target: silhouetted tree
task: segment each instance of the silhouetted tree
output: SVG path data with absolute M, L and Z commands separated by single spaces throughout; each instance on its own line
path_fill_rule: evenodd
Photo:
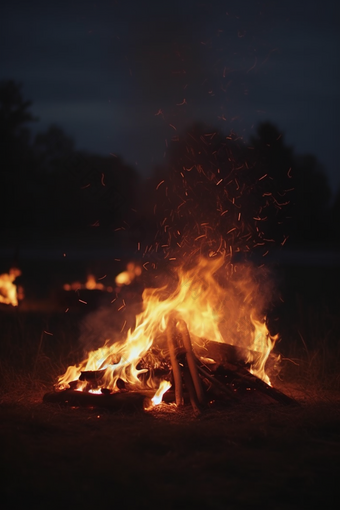
M 284 242 L 285 236 L 283 230 L 277 226 L 282 200 L 280 193 L 281 188 L 269 175 L 266 164 L 258 158 L 258 151 L 248 147 L 241 138 L 232 133 L 226 137 L 216 130 L 209 130 L 203 125 L 197 123 L 174 141 L 169 152 L 169 164 L 157 177 L 153 184 L 157 191 L 154 198 L 156 218 L 158 225 L 155 244 L 157 248 L 162 247 L 166 256 L 172 255 L 184 257 L 193 256 L 198 253 L 212 253 L 222 251 L 230 255 L 236 252 L 249 252 L 255 249 L 265 251 L 267 242 Z M 275 230 L 268 228 L 275 221 Z
M 63 170 L 66 161 L 70 159 L 75 150 L 75 145 L 73 139 L 65 134 L 63 130 L 59 126 L 52 124 L 45 132 L 41 132 L 36 135 L 33 146 L 38 161 L 44 172 L 50 173 Z
M 324 226 L 330 192 L 326 177 L 316 158 L 308 156 L 297 158 L 290 147 L 286 146 L 282 135 L 276 127 L 269 122 L 260 125 L 250 145 L 232 133 L 226 136 L 201 124 L 195 124 L 183 134 L 174 139 L 169 151 L 167 166 L 159 169 L 149 183 L 153 188 L 148 197 L 149 218 L 154 211 L 156 223 L 155 247 L 167 256 L 185 256 L 199 252 L 214 252 L 222 249 L 231 252 L 267 251 L 270 247 L 283 245 L 290 237 L 290 245 L 315 242 L 326 237 Z
M 256 151 L 256 156 L 261 162 L 280 198 L 276 222 L 271 218 L 270 230 L 274 231 L 281 224 L 285 224 L 291 245 L 314 245 L 327 242 L 328 232 L 327 218 L 331 193 L 325 172 L 315 156 L 310 155 L 296 156 L 291 148 L 284 144 L 284 138 L 275 125 L 267 122 L 260 125 L 257 130 L 257 135 L 250 140 Z
M 2 195 L 2 214 L 0 218 L 0 225 L 11 237 L 18 231 L 18 238 L 22 239 L 25 234 L 30 235 L 33 230 L 43 235 L 50 235 L 56 232 L 76 232 L 78 237 L 91 226 L 112 229 L 121 227 L 129 229 L 134 220 L 131 210 L 134 204 L 138 187 L 139 177 L 136 171 L 124 164 L 120 158 L 104 157 L 75 151 L 74 141 L 58 126 L 52 125 L 44 132 L 37 133 L 32 143 L 27 123 L 36 120 L 29 110 L 32 102 L 23 100 L 21 92 L 21 85 L 10 80 L 0 84 L 0 187 L 5 191 Z
M 317 244 L 321 247 L 325 245 L 328 241 L 328 232 L 329 228 L 328 221 L 328 215 L 331 192 L 324 169 L 315 156 L 311 155 L 305 155 L 296 158 L 293 201 L 296 222 L 295 223 L 295 234 L 296 238 L 302 237 L 303 241 L 308 243 Z
M 30 143 L 30 132 L 26 125 L 36 119 L 29 110 L 32 102 L 23 100 L 21 92 L 21 85 L 10 80 L 1 82 L 0 87 L 0 188 L 6 191 L 2 195 L 2 213 L 0 217 L 0 224 L 2 229 L 10 230 L 14 227 L 26 226 L 30 221 L 30 214 L 32 209 L 29 205 L 29 195 L 34 192 L 35 166 L 34 155 Z M 27 211 L 23 217 L 22 213 L 23 210 Z
M 138 173 L 132 168 L 124 164 L 120 158 L 81 153 L 74 153 L 71 159 L 64 160 L 64 165 L 61 171 L 54 174 L 53 184 L 49 192 L 55 208 L 59 213 L 54 219 L 53 224 L 58 228 L 87 228 L 93 226 L 102 229 L 111 229 L 123 227 L 129 230 L 130 226 L 131 211 L 134 207 L 140 178 Z
M 2 151 L 6 150 L 8 154 L 11 150 L 16 149 L 20 143 L 23 148 L 28 147 L 30 135 L 26 125 L 29 122 L 37 120 L 28 110 L 32 104 L 30 101 L 24 101 L 21 92 L 22 85 L 11 80 L 0 82 L 0 121 L 1 147 Z
M 340 186 L 335 197 L 334 201 L 330 210 L 330 238 L 331 244 L 335 247 L 340 248 Z

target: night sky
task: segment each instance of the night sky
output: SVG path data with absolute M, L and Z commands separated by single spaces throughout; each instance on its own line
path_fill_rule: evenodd
M 204 122 L 212 129 L 218 129 L 227 134 L 232 129 L 246 140 L 254 133 L 259 122 L 268 120 L 277 125 L 297 154 L 311 153 L 316 155 L 328 174 L 334 192 L 340 185 L 338 165 L 340 71 L 339 67 L 340 25 L 339 4 L 333 0 L 315 1 L 286 0 L 282 1 L 174 0 L 170 2 L 126 0 L 96 1 L 26 1 L 8 0 L 2 3 L 0 19 L 0 79 L 12 79 L 23 84 L 23 97 L 33 102 L 31 110 L 40 119 L 32 128 L 36 131 L 43 131 L 54 122 L 75 140 L 77 148 L 105 155 L 117 154 L 147 177 L 157 163 L 161 163 L 172 138 L 194 122 Z

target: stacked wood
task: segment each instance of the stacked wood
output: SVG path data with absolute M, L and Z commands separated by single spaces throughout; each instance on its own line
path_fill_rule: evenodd
M 175 325 L 175 316 L 170 316 L 167 331 L 167 340 L 169 352 L 170 360 L 172 368 L 173 377 L 173 381 L 175 388 L 176 405 L 180 406 L 184 404 L 183 392 L 182 375 L 178 359 L 179 350 L 175 334 L 176 330 Z
M 209 402 L 241 402 L 245 400 L 245 395 L 258 398 L 263 403 L 274 402 L 286 405 L 297 404 L 294 400 L 249 372 L 246 366 L 244 353 L 237 347 L 231 345 L 208 341 L 204 342 L 204 346 L 197 346 L 193 347 L 187 325 L 179 315 L 172 315 L 169 321 L 167 330 L 168 366 L 156 369 L 150 366 L 148 372 L 140 375 L 142 385 L 149 377 L 151 371 L 153 376 L 157 374 L 159 381 L 167 379 L 172 381 L 172 389 L 165 393 L 163 400 L 170 402 L 175 401 L 177 406 L 182 406 L 189 401 L 196 415 L 204 408 Z M 61 403 L 73 406 L 105 407 L 111 410 L 121 410 L 128 411 L 145 408 L 145 399 L 151 400 L 154 394 L 153 390 L 133 391 L 122 381 L 118 386 L 119 391 L 112 393 L 105 389 L 99 394 L 90 391 L 99 386 L 105 370 L 82 372 L 80 379 L 88 383 L 85 391 L 76 391 L 72 382 L 69 390 L 51 392 L 44 396 L 44 402 Z M 251 358 L 256 359 L 260 354 L 252 351 Z
M 198 373 L 196 358 L 195 357 L 192 350 L 192 345 L 190 335 L 186 323 L 181 319 L 180 319 L 177 326 L 182 338 L 183 343 L 186 355 L 186 359 L 189 373 L 192 380 L 195 392 L 197 399 L 200 404 L 205 404 L 205 397 L 202 386 L 201 380 Z

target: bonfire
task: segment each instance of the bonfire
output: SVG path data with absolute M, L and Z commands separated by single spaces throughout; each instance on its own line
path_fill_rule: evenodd
M 229 401 L 240 393 L 240 389 L 270 395 L 273 400 L 286 401 L 285 396 L 272 388 L 267 366 L 278 336 L 270 333 L 267 326 L 266 309 L 269 300 L 263 264 L 257 266 L 240 258 L 235 260 L 234 254 L 247 254 L 258 247 L 265 248 L 263 256 L 267 253 L 265 245 L 275 239 L 266 239 L 263 229 L 270 214 L 280 217 L 283 204 L 270 189 L 272 182 L 255 163 L 250 163 L 252 156 L 246 154 L 248 161 L 239 161 L 231 159 L 230 136 L 223 146 L 216 150 L 213 134 L 207 134 L 203 145 L 200 136 L 170 172 L 168 180 L 161 180 L 156 187 L 159 196 L 154 208 L 155 216 L 159 218 L 159 228 L 153 248 L 154 253 L 163 253 L 167 269 L 164 274 L 159 274 L 156 282 L 162 282 L 143 291 L 143 308 L 124 338 L 108 337 L 102 347 L 89 352 L 79 364 L 69 367 L 58 380 L 52 399 L 69 401 L 75 398 L 77 402 L 86 395 L 85 402 L 99 402 L 98 397 L 121 398 L 123 394 L 149 395 L 149 407 L 160 403 L 163 397 L 179 406 L 189 401 L 195 410 L 221 397 Z M 146 247 L 144 254 L 150 254 L 150 247 Z M 142 265 L 147 271 L 149 261 Z M 193 157 L 197 164 L 189 165 Z M 216 161 L 217 153 L 222 161 Z M 283 236 L 281 245 L 287 240 Z
M 77 401 L 82 398 L 89 403 L 100 403 L 100 399 L 92 395 L 112 396 L 111 401 L 119 394 L 119 406 L 123 394 L 132 393 L 147 398 L 147 408 L 160 404 L 163 396 L 172 387 L 168 400 L 180 406 L 189 401 L 197 412 L 201 406 L 222 396 L 226 400 L 234 399 L 243 389 L 260 391 L 277 400 L 285 400 L 283 395 L 271 387 L 271 382 L 266 370 L 266 365 L 278 336 L 270 334 L 262 308 L 263 302 L 263 291 L 254 277 L 254 270 L 250 265 L 235 266 L 231 275 L 222 255 L 209 258 L 201 258 L 192 267 L 177 267 L 164 286 L 157 288 L 146 288 L 143 293 L 143 311 L 135 317 L 135 326 L 128 331 L 125 339 L 107 338 L 104 346 L 90 352 L 81 363 L 68 367 L 66 373 L 59 377 L 53 398 Z M 81 392 L 87 397 L 78 397 Z

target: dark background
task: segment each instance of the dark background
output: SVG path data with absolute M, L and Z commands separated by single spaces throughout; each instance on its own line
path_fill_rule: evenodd
M 173 256 L 181 259 L 218 248 L 221 239 L 234 249 L 233 262 L 244 258 L 273 267 L 278 288 L 285 296 L 287 307 L 277 313 L 285 324 L 306 303 L 318 310 L 334 310 L 337 294 L 340 200 L 338 163 L 339 57 L 338 8 L 333 2 L 253 2 L 120 2 L 14 2 L 1 5 L 0 174 L 1 204 L 1 272 L 14 265 L 21 267 L 27 302 L 47 298 L 67 281 L 84 280 L 90 271 L 110 284 L 130 259 L 157 264 Z M 202 233 L 200 225 L 208 220 L 213 229 L 203 243 L 192 243 Z
M 260 122 L 270 120 L 286 137 L 286 141 L 298 154 L 313 153 L 325 168 L 333 193 L 339 185 L 337 143 L 339 132 L 338 118 L 339 112 L 339 6 L 330 0 L 321 3 L 314 1 L 242 1 L 236 2 L 187 0 L 168 3 L 153 1 L 99 1 L 45 2 L 34 0 L 29 3 L 15 0 L 1 3 L 1 78 L 23 82 L 23 96 L 33 101 L 34 113 L 40 120 L 32 126 L 33 132 L 44 131 L 52 123 L 56 123 L 76 141 L 76 148 L 107 156 L 117 154 L 145 175 L 150 175 L 155 163 L 162 163 L 167 143 L 175 133 L 170 123 L 180 132 L 194 121 L 202 121 L 226 133 L 233 129 L 247 141 Z

